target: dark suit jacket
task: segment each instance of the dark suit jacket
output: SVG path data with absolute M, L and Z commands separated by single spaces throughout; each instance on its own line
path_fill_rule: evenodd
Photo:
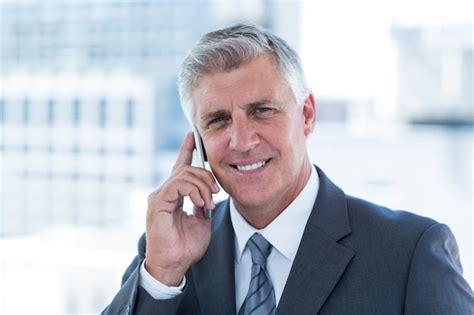
M 474 301 L 472 291 L 462 276 L 462 269 L 455 239 L 448 227 L 426 218 L 402 211 L 394 211 L 347 195 L 330 181 L 318 167 L 320 179 L 319 193 L 308 221 L 277 310 L 278 314 L 473 314 Z M 108 307 L 104 310 L 104 314 L 235 314 L 234 253 L 234 233 L 230 219 L 228 200 L 219 204 L 213 216 L 211 243 L 203 258 L 192 266 L 186 275 L 187 283 L 183 293 L 172 299 L 156 301 L 138 284 L 139 266 L 145 256 L 145 236 L 140 239 L 137 256 L 124 274 L 122 287 Z

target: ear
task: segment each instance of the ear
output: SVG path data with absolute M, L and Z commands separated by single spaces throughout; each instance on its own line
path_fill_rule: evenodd
M 310 93 L 306 99 L 304 101 L 302 108 L 304 120 L 304 133 L 307 138 L 312 132 L 313 132 L 315 124 L 316 116 L 316 105 L 314 97 L 312 93 Z

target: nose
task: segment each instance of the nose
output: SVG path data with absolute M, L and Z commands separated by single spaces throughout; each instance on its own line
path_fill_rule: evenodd
M 230 139 L 229 145 L 230 149 L 240 152 L 246 152 L 254 148 L 259 144 L 260 140 L 255 128 L 254 124 L 246 118 L 234 118 L 232 122 Z

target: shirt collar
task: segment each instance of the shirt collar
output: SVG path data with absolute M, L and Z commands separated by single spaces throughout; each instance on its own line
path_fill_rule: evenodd
M 301 192 L 279 216 L 263 229 L 259 230 L 247 223 L 247 222 L 236 209 L 232 199 L 230 201 L 230 215 L 232 224 L 236 235 L 235 240 L 235 256 L 237 261 L 240 261 L 248 240 L 255 232 L 262 234 L 268 242 L 285 257 L 292 262 L 295 257 L 308 219 L 311 212 L 319 190 L 319 177 L 314 166 L 312 166 L 310 176 L 305 186 Z

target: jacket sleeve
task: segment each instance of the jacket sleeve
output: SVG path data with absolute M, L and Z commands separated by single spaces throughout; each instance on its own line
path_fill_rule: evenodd
M 118 315 L 141 314 L 162 314 L 167 315 L 176 314 L 183 294 L 181 294 L 172 299 L 166 300 L 155 300 L 142 288 L 138 284 L 139 278 L 140 266 L 145 257 L 146 239 L 145 234 L 143 234 L 138 243 L 138 254 L 133 260 L 126 270 L 122 278 L 122 284 L 120 289 L 110 304 L 103 310 L 102 315 Z
M 436 223 L 427 229 L 421 236 L 414 251 L 407 283 L 405 303 L 405 314 L 474 314 L 474 301 L 473 292 L 466 280 L 463 277 L 458 248 L 454 236 L 450 230 L 446 225 Z

